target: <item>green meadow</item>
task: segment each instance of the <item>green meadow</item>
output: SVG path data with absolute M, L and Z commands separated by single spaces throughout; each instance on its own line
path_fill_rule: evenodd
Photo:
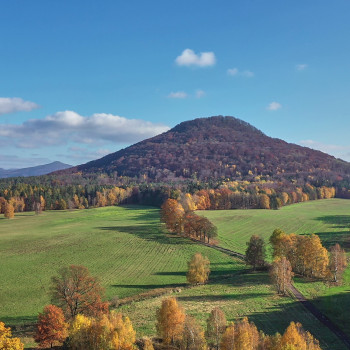
M 0 218 L 0 270 L 2 282 L 0 286 L 0 320 L 12 325 L 35 321 L 37 315 L 50 300 L 49 293 L 50 279 L 61 267 L 75 264 L 87 266 L 93 276 L 98 276 L 106 291 L 107 298 L 111 299 L 115 296 L 121 298 L 154 289 L 186 283 L 187 262 L 194 253 L 198 251 L 207 256 L 213 264 L 213 275 L 225 274 L 243 268 L 242 263 L 234 260 L 222 253 L 206 247 L 200 246 L 183 238 L 165 235 L 159 221 L 159 209 L 148 207 L 125 206 L 69 211 L 50 211 L 37 215 L 30 213 L 19 213 L 11 220 Z
M 218 227 L 218 245 L 244 253 L 246 248 L 246 243 L 253 234 L 261 235 L 267 244 L 269 237 L 275 228 L 282 228 L 286 233 L 308 234 L 314 233 L 319 235 L 324 245 L 328 248 L 338 242 L 350 255 L 350 200 L 340 199 L 328 199 L 301 203 L 284 207 L 278 210 L 235 210 L 213 211 L 199 211 L 198 213 L 207 217 Z M 350 314 L 344 310 L 350 310 L 350 269 L 349 265 L 344 275 L 344 280 L 342 286 L 335 286 L 331 284 L 318 281 L 311 281 L 304 278 L 295 278 L 295 284 L 297 288 L 345 332 L 350 335 Z

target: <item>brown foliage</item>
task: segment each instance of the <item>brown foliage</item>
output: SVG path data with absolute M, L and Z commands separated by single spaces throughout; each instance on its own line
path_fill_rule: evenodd
M 330 248 L 330 253 L 329 266 L 332 277 L 334 282 L 337 283 L 342 279 L 343 272 L 344 272 L 347 265 L 346 253 L 345 252 L 340 246 L 338 243 L 336 244 Z
M 224 313 L 219 307 L 215 307 L 211 312 L 208 319 L 207 320 L 207 330 L 206 334 L 208 339 L 210 340 L 212 345 L 214 345 L 217 350 L 219 347 L 221 337 L 225 330 L 227 321 Z
M 281 257 L 276 259 L 275 260 L 271 266 L 270 273 L 271 278 L 273 283 L 276 287 L 279 294 L 281 294 L 286 295 L 289 287 L 291 284 L 293 274 L 292 272 L 292 268 L 290 263 L 285 257 Z
M 94 316 L 108 312 L 108 304 L 101 301 L 103 289 L 95 277 L 90 276 L 88 269 L 83 266 L 72 265 L 61 269 L 57 276 L 52 277 L 52 284 L 51 288 L 52 300 L 58 304 L 64 311 L 67 318 L 72 319 L 79 313 L 86 315 L 92 315 Z

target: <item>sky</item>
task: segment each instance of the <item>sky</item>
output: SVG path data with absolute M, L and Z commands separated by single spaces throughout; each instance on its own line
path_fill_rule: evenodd
M 62 0 L 58 1 L 36 0 L 3 0 L 0 4 L 0 158 L 0 168 L 19 168 L 60 161 L 73 165 L 84 163 L 165 131 L 183 121 L 217 115 L 234 116 L 250 123 L 270 136 L 323 151 L 350 162 L 350 2 L 346 0 L 284 0 L 152 1 Z

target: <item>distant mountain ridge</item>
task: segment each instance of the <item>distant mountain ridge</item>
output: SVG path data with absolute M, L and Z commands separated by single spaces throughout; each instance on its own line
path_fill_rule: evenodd
M 24 177 L 44 175 L 48 174 L 55 171 L 62 170 L 72 167 L 73 166 L 57 161 L 51 163 L 32 167 L 17 169 L 4 169 L 0 168 L 0 178 L 17 177 Z
M 169 131 L 143 141 L 94 161 L 65 170 L 58 173 L 69 173 L 80 172 L 85 174 L 102 172 L 109 173 L 116 172 L 119 176 L 140 177 L 159 180 L 166 180 L 195 177 L 201 180 L 212 178 L 218 178 L 245 179 L 260 176 L 279 178 L 285 178 L 294 174 L 309 176 L 322 173 L 326 173 L 335 178 L 339 178 L 350 175 L 350 164 L 322 152 L 286 142 L 282 140 L 266 136 L 263 132 L 246 122 L 234 117 L 215 116 L 207 118 L 200 118 L 180 123 Z

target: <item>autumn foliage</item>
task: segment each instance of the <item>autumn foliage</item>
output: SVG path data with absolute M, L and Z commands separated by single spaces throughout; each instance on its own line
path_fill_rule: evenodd
M 136 335 L 129 317 L 123 317 L 122 314 L 113 312 L 107 315 L 103 315 L 98 318 L 89 317 L 79 314 L 75 318 L 72 323 L 69 332 L 69 348 L 73 350 L 132 350 L 136 339 Z
M 102 302 L 103 289 L 97 279 L 91 276 L 87 268 L 83 266 L 71 265 L 71 266 L 61 269 L 57 276 L 52 277 L 51 293 L 53 302 L 58 304 L 63 310 L 68 319 L 74 319 L 77 314 L 82 314 L 90 316 L 96 316 L 108 312 L 108 303 Z
M 265 264 L 265 259 L 266 253 L 265 244 L 264 240 L 260 237 L 256 235 L 251 236 L 249 243 L 248 241 L 247 243 L 247 247 L 245 257 L 246 255 L 246 263 L 249 265 L 253 266 L 254 270 L 258 267 L 263 267 Z
M 181 340 L 185 322 L 185 314 L 182 308 L 178 304 L 177 300 L 174 298 L 167 298 L 162 301 L 162 305 L 157 311 L 157 321 L 156 325 L 158 334 L 163 340 L 164 344 L 169 345 Z
M 12 337 L 12 333 L 10 328 L 5 326 L 4 322 L 0 322 L 0 349 L 3 350 L 23 350 L 24 346 L 21 342 L 19 338 Z
M 284 295 L 286 295 L 291 284 L 293 275 L 292 268 L 290 262 L 283 256 L 284 257 L 276 258 L 274 261 L 271 266 L 270 270 L 270 274 L 272 281 L 276 288 L 278 293 Z
M 62 309 L 54 305 L 46 305 L 42 313 L 39 314 L 38 319 L 37 328 L 35 336 L 35 341 L 40 344 L 38 345 L 44 348 L 51 347 L 54 345 L 58 345 L 62 344 L 68 335 L 68 325 L 65 321 L 64 313 L 63 313 Z
M 208 258 L 207 257 L 203 257 L 201 253 L 196 253 L 196 254 L 192 256 L 191 260 L 188 263 L 187 281 L 192 285 L 205 283 L 208 280 L 210 271 L 210 262 Z

